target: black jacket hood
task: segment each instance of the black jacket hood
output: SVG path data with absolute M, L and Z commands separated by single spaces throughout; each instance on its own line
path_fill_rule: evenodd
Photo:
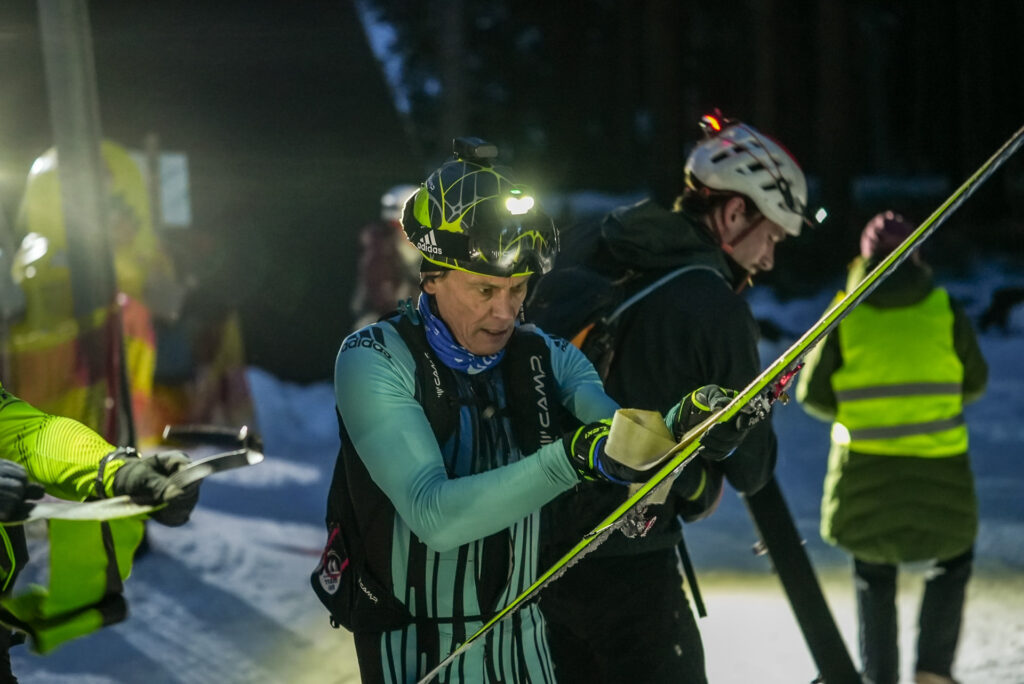
M 721 273 L 731 283 L 737 285 L 746 279 L 747 273 L 723 251 L 709 230 L 693 218 L 683 213 L 668 210 L 648 199 L 633 205 L 615 209 L 604 218 L 600 227 L 602 248 L 599 252 L 608 263 L 601 264 L 605 269 L 621 271 L 627 269 L 650 271 L 666 270 L 684 264 L 697 264 L 710 266 Z

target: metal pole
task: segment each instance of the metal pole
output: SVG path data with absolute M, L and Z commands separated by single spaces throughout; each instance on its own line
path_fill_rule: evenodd
M 95 333 L 79 337 L 81 353 L 88 355 L 88 365 L 98 375 L 90 381 L 103 379 L 107 388 L 104 438 L 122 444 L 134 443 L 134 430 L 125 367 L 119 310 L 116 306 L 117 289 L 106 213 L 107 181 L 101 156 L 101 129 L 92 40 L 86 0 L 38 0 L 41 39 L 51 120 L 56 148 L 74 315 L 80 322 L 91 321 L 95 311 L 105 309 L 109 312 L 108 323 Z
M 105 191 L 100 151 L 101 131 L 93 52 L 86 0 L 39 0 L 38 4 L 49 107 L 58 158 L 58 169 L 76 317 L 89 316 L 95 309 L 112 305 L 115 300 L 116 287 L 106 220 Z

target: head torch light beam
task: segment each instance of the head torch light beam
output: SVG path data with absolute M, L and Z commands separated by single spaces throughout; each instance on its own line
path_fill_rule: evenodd
M 514 195 L 507 198 L 505 204 L 506 208 L 511 215 L 522 215 L 528 213 L 534 206 L 534 199 L 528 195 L 518 196 Z

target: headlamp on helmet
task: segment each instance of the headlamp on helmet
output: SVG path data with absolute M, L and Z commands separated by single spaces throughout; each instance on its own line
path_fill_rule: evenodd
M 475 137 L 458 137 L 453 140 L 453 156 L 457 159 L 476 162 L 481 164 L 488 165 L 497 157 L 498 151 L 496 145 L 485 141 L 483 139 Z
M 403 225 L 408 238 L 420 251 L 427 267 L 449 268 L 487 275 L 505 277 L 547 272 L 552 267 L 558 248 L 558 234 L 550 218 L 542 212 L 528 189 L 516 183 L 511 169 L 490 164 L 497 154 L 496 146 L 477 138 L 457 138 L 453 143 L 454 157 L 431 174 L 406 208 Z
M 509 192 L 509 196 L 505 203 L 506 208 L 511 215 L 521 215 L 526 214 L 533 208 L 535 203 L 533 197 L 525 193 L 523 188 L 512 188 Z

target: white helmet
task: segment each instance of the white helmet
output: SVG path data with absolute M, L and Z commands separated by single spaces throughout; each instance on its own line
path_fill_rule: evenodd
M 411 196 L 415 194 L 419 188 L 417 185 L 406 184 L 395 186 L 386 191 L 381 198 L 381 219 L 393 221 L 401 221 L 403 214 L 405 204 Z
M 707 115 L 702 118 L 701 125 L 710 137 L 697 145 L 690 155 L 685 166 L 686 185 L 695 191 L 704 186 L 714 191 L 735 192 L 749 197 L 765 217 L 782 227 L 789 235 L 798 236 L 802 225 L 809 222 L 805 215 L 807 203 L 807 186 L 804 174 L 791 154 L 776 141 L 744 123 L 722 119 L 718 116 Z

